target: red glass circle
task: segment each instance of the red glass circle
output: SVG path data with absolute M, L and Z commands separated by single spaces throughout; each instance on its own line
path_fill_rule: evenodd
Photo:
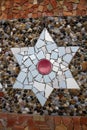
M 52 69 L 52 65 L 50 61 L 46 59 L 43 59 L 39 61 L 37 67 L 37 68 L 40 74 L 41 73 L 42 75 L 46 75 L 50 73 Z

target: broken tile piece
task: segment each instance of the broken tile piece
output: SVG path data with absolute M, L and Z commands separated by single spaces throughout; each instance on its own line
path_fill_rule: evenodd
M 16 81 L 14 85 L 13 86 L 14 89 L 23 89 L 23 84 L 17 81 Z
M 58 59 L 58 53 L 56 52 L 52 52 L 51 57 L 51 59 L 55 60 Z
M 47 51 L 50 53 L 55 49 L 58 47 L 54 44 L 50 44 L 52 45 L 47 45 Z
M 58 72 L 58 67 L 57 66 L 53 66 L 53 71 Z
M 26 73 L 21 71 L 18 76 L 17 79 L 19 82 L 23 83 L 23 81 L 24 81 L 26 77 Z
M 28 80 L 29 79 L 25 78 L 24 84 L 28 85 L 29 83 L 28 84 Z
M 23 56 L 19 54 L 15 54 L 15 56 L 20 65 L 22 64 L 22 62 Z
M 33 86 L 31 85 L 24 85 L 24 89 L 31 90 Z
M 28 76 L 29 83 L 33 81 L 33 77 L 31 73 L 32 72 L 28 72 L 27 78 Z
M 62 89 L 66 89 L 67 85 L 66 87 L 66 83 L 63 79 L 62 81 L 59 81 L 59 87 Z
M 75 46 L 73 47 L 71 47 L 72 52 L 74 53 L 80 48 Z
M 45 96 L 47 99 L 53 90 L 53 88 L 47 84 L 45 88 Z
M 68 78 L 72 78 L 72 75 L 69 69 L 68 70 L 64 72 L 67 79 Z
M 37 93 L 36 96 L 41 104 L 43 107 L 45 103 L 46 103 L 47 99 L 39 93 Z
M 47 83 L 51 82 L 51 81 L 48 75 L 45 75 L 44 78 L 44 82 Z
M 36 47 L 39 48 L 43 47 L 45 44 L 46 43 L 42 40 L 38 40 L 36 44 Z
M 20 53 L 20 48 L 11 48 L 11 50 L 14 55 Z
M 63 57 L 61 56 L 65 55 L 65 47 L 59 47 L 58 49 L 59 53 L 59 57 Z
M 55 78 L 56 74 L 55 72 L 52 72 L 49 74 L 49 78 L 52 80 Z
M 34 48 L 33 47 L 29 47 L 28 51 L 28 55 L 30 55 L 34 54 Z
M 38 74 L 35 79 L 36 81 L 41 82 L 42 78 L 42 75 L 40 74 Z
M 37 55 L 37 57 L 40 61 L 40 59 L 44 59 L 45 57 L 43 52 L 41 50 Z
M 80 89 L 78 85 L 74 79 L 75 78 L 67 78 L 66 80 L 67 88 L 70 89 L 77 88 L 75 89 Z
M 37 70 L 32 70 L 31 73 L 33 77 L 35 77 L 39 74 Z
M 25 66 L 28 67 L 32 65 L 32 61 L 28 58 L 24 63 Z
M 56 77 L 53 81 L 53 88 L 59 89 L 57 88 L 59 88 L 58 79 Z
M 71 61 L 73 56 L 70 54 L 65 54 L 67 55 L 63 56 L 63 60 L 68 63 L 70 63 L 70 61 Z
M 40 91 L 44 91 L 45 89 L 45 84 L 44 83 L 40 83 L 35 81 L 34 82 L 33 86 L 38 90 Z
M 46 28 L 44 29 L 45 31 L 45 40 L 48 41 L 55 43 L 54 42 L 52 38 L 48 32 Z

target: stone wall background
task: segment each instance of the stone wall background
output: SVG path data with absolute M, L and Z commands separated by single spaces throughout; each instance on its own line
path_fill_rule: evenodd
M 34 18 L 46 16 L 59 16 L 57 15 L 64 16 L 74 16 L 78 15 L 82 16 L 87 15 L 87 1 L 85 0 L 1 0 L 0 3 L 0 19 L 6 19 L 23 18 L 29 18 L 33 17 Z
M 74 116 L 74 117 L 55 116 L 41 116 L 35 115 L 37 116 L 30 116 L 25 114 L 21 115 L 23 114 L 19 115 L 21 114 L 7 114 L 1 113 L 0 116 L 0 118 L 6 121 L 7 121 L 5 125 L 6 126 L 6 130 L 77 130 L 75 129 L 82 130 L 87 130 L 87 118 L 82 116 L 81 118 L 80 116 L 78 117 Z M 4 128 L 2 124 L 0 124 L 0 130 L 2 130 Z

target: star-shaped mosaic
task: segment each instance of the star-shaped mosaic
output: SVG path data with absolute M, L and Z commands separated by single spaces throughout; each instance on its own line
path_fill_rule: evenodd
M 0 84 L 0 88 L 2 88 L 1 82 Z M 0 47 L 0 51 L 1 53 L 1 49 Z
M 80 47 L 75 46 L 63 47 L 58 47 L 50 35 L 46 28 L 44 28 L 35 46 L 33 47 L 17 48 L 13 48 L 11 49 L 18 62 L 20 66 L 21 70 L 13 87 L 15 90 L 16 88 L 23 89 L 28 89 L 32 90 L 43 107 L 49 96 L 52 92 L 54 88 L 59 89 L 75 89 L 73 88 L 79 89 L 79 87 L 75 80 L 74 79 L 68 67 L 72 59 L 79 48 Z

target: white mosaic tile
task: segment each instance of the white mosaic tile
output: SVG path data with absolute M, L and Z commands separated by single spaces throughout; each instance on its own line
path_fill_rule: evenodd
M 34 64 L 29 67 L 30 72 L 34 70 L 35 70 L 36 66 Z
M 58 59 L 58 53 L 54 51 L 51 53 L 51 59 L 55 59 L 54 60 Z
M 59 88 L 66 89 L 67 85 L 66 87 L 66 82 L 64 80 L 60 80 L 62 81 L 59 81 L 59 85 L 61 87 Z
M 49 45 L 53 44 L 53 43 L 49 41 L 45 41 L 46 46 L 47 45 Z
M 70 63 L 70 61 L 71 61 L 73 56 L 71 54 L 67 54 L 63 56 L 63 60 L 68 63 Z
M 29 77 L 25 78 L 24 83 L 24 85 L 28 85 L 28 78 Z
M 21 52 L 20 50 L 22 49 L 19 48 L 11 48 L 11 50 L 15 57 L 15 54 L 17 54 Z
M 63 72 L 62 75 L 58 75 L 57 79 L 58 77 L 58 81 L 61 81 L 59 82 L 66 80 L 66 78 L 64 74 Z
M 33 60 L 34 65 L 37 65 L 38 61 L 38 59 L 34 59 L 36 60 Z
M 46 47 L 44 46 L 40 49 L 43 51 L 44 55 L 47 53 Z
M 55 61 L 52 59 L 49 61 L 53 64 Z
M 22 64 L 27 58 L 28 60 L 28 56 L 24 56 L 26 57 L 23 57 Z
M 62 75 L 63 73 L 63 71 L 58 71 L 58 75 Z
M 45 28 L 41 33 L 39 39 L 38 37 L 38 42 L 40 40 L 44 40 L 45 38 Z
M 59 62 L 57 63 L 59 63 L 63 62 L 62 61 L 61 57 L 60 59 L 59 57 L 57 61 Z
M 51 80 L 51 81 L 56 77 L 56 73 L 55 72 L 51 72 L 49 75 L 49 77 Z
M 53 65 L 59 67 L 60 66 L 58 62 L 54 62 Z
M 31 73 L 33 77 L 33 78 L 37 76 L 39 74 L 37 70 L 33 70 L 32 72 L 31 70 Z
M 66 69 L 66 66 L 62 64 L 60 64 L 60 67 L 62 70 Z
M 76 53 L 76 51 L 80 48 L 75 46 L 74 46 L 72 47 L 71 48 L 72 52 Z
M 53 87 L 52 87 L 47 84 L 45 88 L 45 96 L 47 99 L 53 90 Z
M 66 52 L 65 51 L 65 47 L 59 47 L 58 49 L 59 53 L 59 57 L 63 56 L 63 54 L 64 56 Z
M 42 75 L 40 74 L 38 74 L 35 79 L 36 81 L 41 82 L 42 78 Z
M 32 72 L 28 72 L 27 78 L 28 76 L 29 83 L 33 81 L 33 77 L 31 73 Z
M 53 71 L 58 72 L 58 67 L 57 66 L 53 66 Z
M 15 54 L 15 56 L 20 66 L 22 63 L 23 56 L 19 54 Z
M 51 42 L 53 42 L 54 44 L 54 42 L 52 38 L 49 34 L 46 28 L 44 29 L 45 33 L 45 40 Z
M 34 48 L 36 53 L 39 52 L 39 48 L 38 50 L 36 46 Z
M 24 85 L 24 89 L 30 90 L 34 87 L 32 85 Z
M 48 53 L 50 53 L 58 47 L 54 44 L 49 44 L 51 45 L 47 45 L 47 48 L 46 46 Z
M 64 72 L 67 79 L 68 78 L 72 78 L 72 75 L 69 69 Z
M 18 76 L 17 79 L 19 82 L 23 83 L 26 77 L 26 73 L 22 71 L 21 71 Z
M 44 91 L 45 89 L 45 84 L 43 83 L 41 83 L 34 81 L 34 84 L 33 84 L 36 89 L 40 91 Z
M 45 97 L 45 95 L 44 91 L 42 91 L 38 93 Z
M 24 58 L 25 52 L 20 52 L 20 56 L 21 54 Z
M 46 59 L 50 60 L 50 54 L 46 54 Z
M 36 96 L 41 104 L 43 107 L 44 105 L 47 100 L 41 93 L 37 93 Z
M 68 90 L 69 89 L 74 89 L 72 88 L 76 89 L 79 89 L 79 87 L 75 80 L 73 79 L 75 78 L 67 78 L 66 81 Z
M 30 55 L 34 54 L 34 48 L 33 47 L 29 47 L 28 51 L 28 55 Z
M 28 67 L 32 65 L 32 62 L 30 58 L 26 59 L 26 61 L 24 63 L 25 66 Z
M 71 47 L 66 47 L 66 53 L 71 53 Z
M 58 79 L 56 77 L 53 81 L 53 88 L 59 89 L 60 88 L 58 83 Z
M 35 55 L 31 55 L 30 58 L 31 60 L 35 60 L 36 58 L 36 56 Z
M 35 46 L 33 47 L 17 48 L 13 48 L 11 49 L 19 64 L 21 69 L 21 72 L 20 72 L 14 85 L 13 88 L 25 89 L 29 89 L 33 91 L 39 101 L 42 106 L 44 106 L 44 105 L 52 92 L 54 88 L 57 89 L 64 89 L 69 88 L 67 89 L 72 89 L 74 88 L 79 89 L 79 87 L 75 80 L 74 79 L 68 67 L 72 59 L 79 47 L 73 46 L 75 47 L 59 47 L 57 46 L 52 38 L 46 28 L 42 31 L 42 32 Z M 38 63 L 44 59 L 48 59 L 47 66 L 48 67 L 41 65 L 43 66 L 39 66 L 45 71 L 49 70 L 49 64 L 51 63 L 52 65 L 49 72 L 50 73 L 46 72 L 46 74 L 40 73 L 37 66 L 38 66 Z
M 38 40 L 36 45 L 37 49 L 43 47 L 45 44 L 46 43 L 42 40 Z
M 26 73 L 29 71 L 27 70 L 29 69 L 25 68 L 21 70 Z
M 37 55 L 37 57 L 39 60 L 45 58 L 43 51 L 40 51 Z
M 45 75 L 44 78 L 44 82 L 47 83 L 51 82 L 51 81 L 48 75 Z
M 35 86 L 34 88 L 33 86 L 32 90 L 34 93 L 34 94 L 38 93 L 38 91 Z
M 14 85 L 13 86 L 14 89 L 23 89 L 23 84 L 17 81 L 16 81 Z
M 24 48 L 20 48 L 21 53 L 22 52 L 24 52 L 28 51 L 29 48 L 27 47 L 22 47 Z

